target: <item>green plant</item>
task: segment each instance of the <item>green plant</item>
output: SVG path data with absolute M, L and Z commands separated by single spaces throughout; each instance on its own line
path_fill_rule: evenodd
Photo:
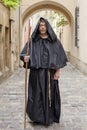
M 21 0 L 1 0 L 1 2 L 5 3 L 3 4 L 10 8 L 14 9 L 20 5 Z
M 57 28 L 58 27 L 67 25 L 68 23 L 68 22 L 65 16 L 62 14 L 58 12 L 53 11 L 50 16 L 50 20 L 53 22 L 55 19 L 59 19 L 58 20 L 56 23 Z

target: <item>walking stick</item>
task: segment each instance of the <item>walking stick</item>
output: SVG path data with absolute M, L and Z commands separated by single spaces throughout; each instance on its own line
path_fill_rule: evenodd
M 27 69 L 28 65 L 28 62 L 26 62 L 25 75 L 25 103 L 24 116 L 24 130 L 26 127 L 26 114 L 27 100 L 27 77 L 28 73 L 27 75 L 28 71 Z M 30 23 L 30 18 L 29 21 L 29 27 L 28 40 L 28 44 L 26 52 L 26 55 L 29 55 L 29 51 L 30 39 L 30 34 L 31 30 Z

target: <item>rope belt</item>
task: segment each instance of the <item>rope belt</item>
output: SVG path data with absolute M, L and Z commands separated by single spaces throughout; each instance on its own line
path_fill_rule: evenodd
M 51 92 L 50 79 L 50 70 L 48 70 L 48 91 L 49 103 L 50 108 L 51 106 Z

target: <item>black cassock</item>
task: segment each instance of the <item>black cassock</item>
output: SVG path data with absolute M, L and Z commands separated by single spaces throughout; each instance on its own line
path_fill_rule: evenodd
M 64 50 L 61 43 L 60 42 L 57 38 L 56 35 L 50 25 L 46 19 L 42 18 L 45 21 L 47 29 L 48 37 L 49 38 L 44 38 L 44 39 L 39 36 L 39 29 L 38 31 L 39 26 L 40 20 L 39 20 L 37 25 L 31 37 L 30 42 L 30 48 L 29 53 L 30 57 L 28 67 L 30 69 L 28 87 L 28 96 L 27 107 L 26 111 L 29 117 L 32 121 L 46 125 L 48 125 L 54 122 L 58 122 L 59 123 L 60 118 L 61 106 L 61 102 L 59 89 L 59 85 L 58 80 L 54 80 L 54 74 L 56 70 L 56 69 L 61 68 L 65 66 L 67 61 L 68 61 Z M 24 62 L 24 57 L 26 53 L 27 43 L 26 44 L 22 51 L 20 55 L 20 59 Z M 25 62 L 24 64 L 24 69 L 25 67 Z

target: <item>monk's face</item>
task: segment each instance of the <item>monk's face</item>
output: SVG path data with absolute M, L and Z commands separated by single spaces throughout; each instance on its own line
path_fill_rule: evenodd
M 43 20 L 41 23 L 40 21 L 39 30 L 40 34 L 46 34 L 47 30 L 46 28 L 46 24 Z

